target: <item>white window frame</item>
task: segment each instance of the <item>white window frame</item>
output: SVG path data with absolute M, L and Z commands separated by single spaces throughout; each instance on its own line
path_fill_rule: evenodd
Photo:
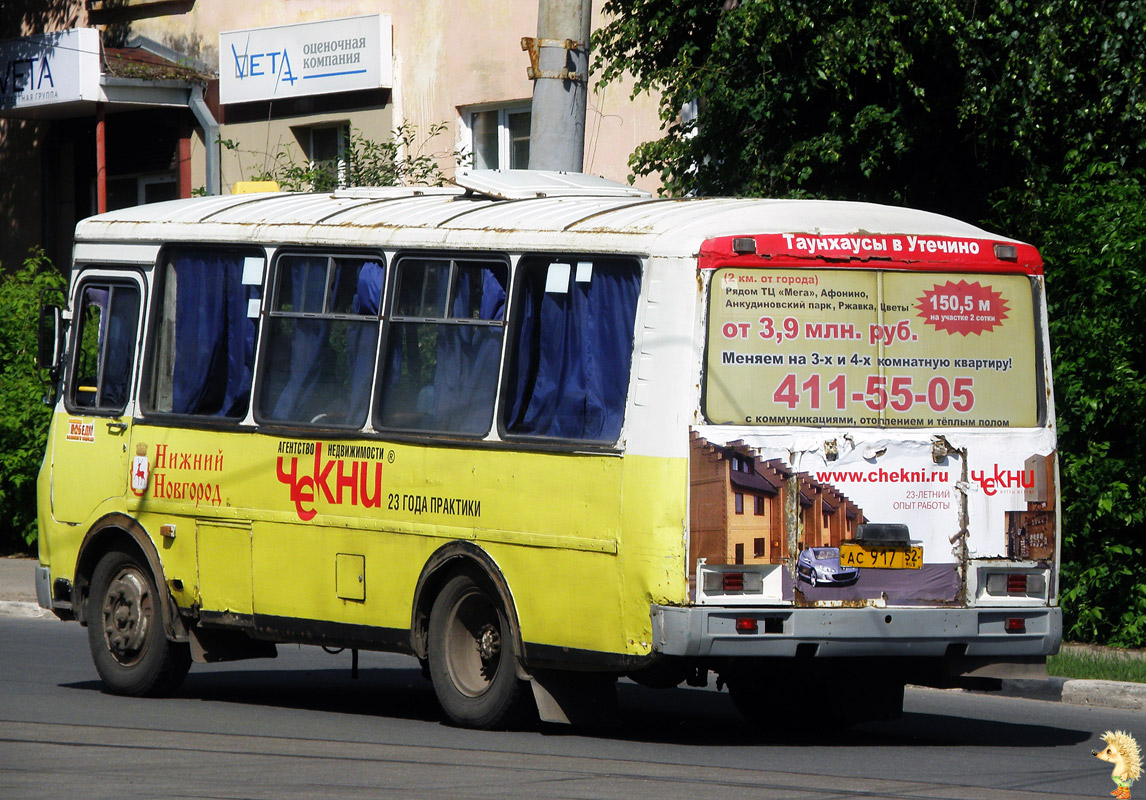
M 459 108 L 459 134 L 458 151 L 468 159 L 469 164 L 476 167 L 474 141 L 475 114 L 497 111 L 498 116 L 498 136 L 497 169 L 509 169 L 512 145 L 510 136 L 509 117 L 514 114 L 531 113 L 531 100 L 519 100 L 497 104 L 484 104 Z M 528 165 L 518 165 L 518 168 L 526 168 Z

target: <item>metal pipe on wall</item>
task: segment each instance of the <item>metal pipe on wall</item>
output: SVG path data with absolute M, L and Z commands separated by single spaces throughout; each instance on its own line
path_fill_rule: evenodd
M 205 158 L 206 190 L 208 195 L 217 195 L 221 193 L 221 176 L 219 150 L 219 124 L 214 118 L 204 99 L 204 91 L 202 86 L 195 85 L 191 89 L 188 105 L 203 131 L 206 154 Z
M 591 0 L 539 0 L 538 34 L 536 39 L 523 38 L 522 47 L 529 51 L 531 59 L 529 75 L 534 81 L 531 122 L 529 168 L 535 170 L 551 170 L 579 172 L 583 169 L 587 93 Z

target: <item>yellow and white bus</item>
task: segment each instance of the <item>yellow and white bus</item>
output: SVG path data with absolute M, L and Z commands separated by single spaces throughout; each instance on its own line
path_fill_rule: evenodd
M 736 199 L 660 199 L 588 176 L 463 170 L 455 187 L 199 198 L 123 209 L 78 224 L 67 305 L 42 312 L 42 362 L 58 380 L 54 414 L 39 483 L 39 604 L 86 626 L 97 671 L 109 691 L 139 696 L 175 691 L 191 663 L 273 655 L 278 642 L 406 652 L 422 662 L 447 718 L 458 725 L 499 727 L 533 695 L 543 720 L 576 720 L 613 711 L 618 676 L 660 686 L 705 682 L 713 672 L 745 714 L 774 716 L 797 701 L 799 683 L 837 688 L 839 723 L 897 714 L 906 682 L 940 685 L 1035 673 L 1060 643 L 1056 440 L 1041 260 L 1035 248 L 935 214 L 859 203 Z

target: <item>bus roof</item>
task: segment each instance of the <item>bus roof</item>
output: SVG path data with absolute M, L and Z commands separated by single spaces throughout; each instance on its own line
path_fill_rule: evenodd
M 964 222 L 929 212 L 860 202 L 721 198 L 654 198 L 637 190 L 597 179 L 578 187 L 565 174 L 548 181 L 546 173 L 531 173 L 528 188 L 518 192 L 504 189 L 504 181 L 484 181 L 480 171 L 466 171 L 458 179 L 470 186 L 346 189 L 324 194 L 279 193 L 214 196 L 136 206 L 85 219 L 76 228 L 76 243 L 115 242 L 219 242 L 276 245 L 303 243 L 331 246 L 392 248 L 438 246 L 507 250 L 506 231 L 515 232 L 513 249 L 610 251 L 696 258 L 704 242 L 720 237 L 791 233 L 816 236 L 864 235 L 936 236 L 1019 244 Z M 486 192 L 483 185 L 500 187 Z

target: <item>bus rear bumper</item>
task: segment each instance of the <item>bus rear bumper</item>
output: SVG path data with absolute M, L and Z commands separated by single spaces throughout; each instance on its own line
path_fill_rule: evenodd
M 974 659 L 1046 657 L 1057 652 L 1062 638 L 1062 610 L 1056 607 L 972 608 L 901 607 L 897 608 L 758 608 L 706 606 L 677 607 L 652 606 L 653 650 L 667 656 L 727 658 L 731 657 L 963 657 Z

